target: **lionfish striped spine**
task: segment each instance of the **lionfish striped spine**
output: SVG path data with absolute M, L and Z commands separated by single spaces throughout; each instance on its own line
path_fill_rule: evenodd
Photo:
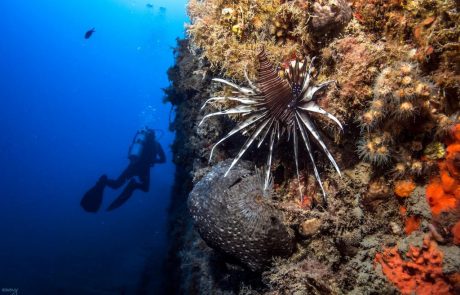
M 224 79 L 214 78 L 213 81 L 228 85 L 237 91 L 234 96 L 226 96 L 212 97 L 205 102 L 201 109 L 211 102 L 230 100 L 239 103 L 234 107 L 205 115 L 201 121 L 200 125 L 209 117 L 219 115 L 241 114 L 242 119 L 233 129 L 212 147 L 210 155 L 210 161 L 216 147 L 233 135 L 239 132 L 248 134 L 248 138 L 228 169 L 226 175 L 254 142 L 258 140 L 258 149 L 267 137 L 269 149 L 265 171 L 264 189 L 268 188 L 270 181 L 270 173 L 275 141 L 279 141 L 286 132 L 289 140 L 292 134 L 295 165 L 298 181 L 300 177 L 298 160 L 299 154 L 298 149 L 299 133 L 305 146 L 312 164 L 315 177 L 320 187 L 325 201 L 326 196 L 312 152 L 311 136 L 324 152 L 340 176 L 341 175 L 339 167 L 320 136 L 317 128 L 308 113 L 317 113 L 325 116 L 333 121 L 343 130 L 341 123 L 337 118 L 323 109 L 316 103 L 315 94 L 334 81 L 327 81 L 317 85 L 312 84 L 313 57 L 307 69 L 305 61 L 293 61 L 285 71 L 286 79 L 282 79 L 278 74 L 275 68 L 269 61 L 263 49 L 258 55 L 257 83 L 252 83 L 245 74 L 249 87 L 242 87 Z M 299 192 L 302 197 L 301 189 L 299 184 Z

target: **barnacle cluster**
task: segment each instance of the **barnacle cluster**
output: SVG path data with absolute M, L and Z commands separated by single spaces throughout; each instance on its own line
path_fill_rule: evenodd
M 221 24 L 234 34 L 239 38 L 242 38 L 244 25 L 241 23 L 239 23 L 238 11 L 230 7 L 227 7 L 222 9 L 221 14 Z
M 307 19 L 307 12 L 298 7 L 279 0 L 275 1 L 262 0 L 258 1 L 241 0 L 237 1 L 219 0 L 191 0 L 188 4 L 188 11 L 192 22 L 187 28 L 187 32 L 194 45 L 201 49 L 201 54 L 210 64 L 211 69 L 223 69 L 226 75 L 242 80 L 244 76 L 244 69 L 247 68 L 251 77 L 254 73 L 254 60 L 257 53 L 257 44 L 263 44 L 279 61 L 293 54 L 300 53 L 302 48 L 297 44 L 285 42 L 287 37 L 292 38 L 297 25 L 303 20 L 304 24 Z M 275 45 L 285 43 L 288 48 L 281 49 Z

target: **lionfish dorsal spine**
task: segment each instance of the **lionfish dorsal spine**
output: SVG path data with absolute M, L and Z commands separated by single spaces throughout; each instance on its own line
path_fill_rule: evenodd
M 259 64 L 257 74 L 257 83 L 258 87 L 262 93 L 265 98 L 265 102 L 266 106 L 274 116 L 280 116 L 281 114 L 286 108 L 292 98 L 291 92 L 291 88 L 286 80 L 281 79 L 273 65 L 270 62 L 267 57 L 264 50 L 262 50 L 258 55 Z

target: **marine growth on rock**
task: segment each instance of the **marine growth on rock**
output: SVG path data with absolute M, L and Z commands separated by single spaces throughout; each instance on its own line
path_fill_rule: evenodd
M 443 273 L 442 265 L 443 261 L 443 254 L 438 248 L 435 242 L 425 237 L 422 248 L 411 246 L 406 255 L 406 259 L 398 252 L 397 248 L 386 248 L 383 252 L 376 255 L 375 262 L 380 264 L 383 273 L 399 290 L 403 294 L 454 294 L 451 286 Z
M 345 25 L 351 20 L 352 16 L 352 11 L 348 2 L 344 0 L 330 0 L 328 1 L 320 1 L 313 3 L 313 11 L 314 13 L 311 22 L 313 28 L 318 31 L 323 32 L 335 29 L 341 27 Z

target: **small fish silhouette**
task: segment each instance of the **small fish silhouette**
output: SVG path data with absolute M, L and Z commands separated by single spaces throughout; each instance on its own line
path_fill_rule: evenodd
M 91 29 L 86 32 L 84 37 L 86 38 L 84 39 L 89 39 L 95 31 L 95 28 L 93 28 Z
M 147 3 L 146 6 L 148 8 L 153 8 L 154 7 L 153 4 L 149 3 Z

